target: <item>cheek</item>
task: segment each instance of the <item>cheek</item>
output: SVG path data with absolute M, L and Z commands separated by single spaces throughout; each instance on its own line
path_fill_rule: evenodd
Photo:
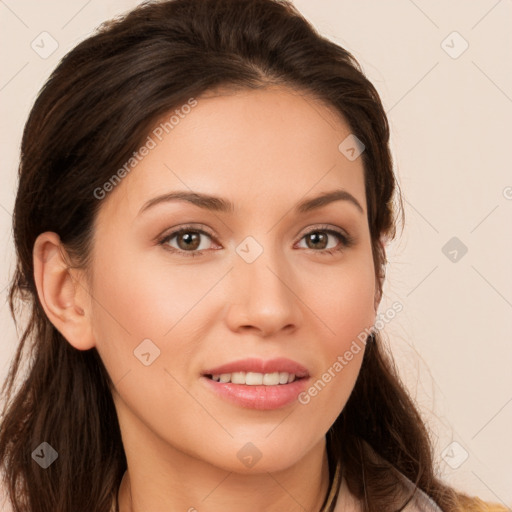
M 98 267 L 94 283 L 94 295 L 97 300 L 95 306 L 95 322 L 101 331 L 110 327 L 121 332 L 126 339 L 127 332 L 133 342 L 147 338 L 161 339 L 167 334 L 198 305 L 202 298 L 222 274 L 220 269 L 195 271 L 192 266 L 181 266 L 166 262 L 163 257 L 157 265 L 151 259 L 123 257 L 117 262 L 110 262 L 106 260 Z
M 311 308 L 323 326 L 324 340 L 328 351 L 342 349 L 367 328 L 371 327 L 375 319 L 374 301 L 375 291 L 375 279 L 373 265 L 371 259 L 367 261 L 360 260 L 353 263 L 338 267 L 333 267 L 332 272 L 324 272 L 308 278 L 303 294 L 308 299 L 304 300 Z
M 323 334 L 318 336 L 321 365 L 316 368 L 315 380 L 299 402 L 306 405 L 312 402 L 329 418 L 327 422 L 334 421 L 344 406 L 352 390 L 360 370 L 368 334 L 375 321 L 374 298 L 375 278 L 371 259 L 365 262 L 361 261 L 349 267 L 339 267 L 328 279 L 316 280 L 316 284 L 309 296 L 311 302 L 307 303 L 319 318 L 318 326 Z
M 201 299 L 218 279 L 219 271 L 210 276 L 201 274 L 201 279 L 197 279 L 198 272 L 188 268 L 163 264 L 157 266 L 127 256 L 119 259 L 119 264 L 105 259 L 97 268 L 94 281 L 93 324 L 98 351 L 114 385 L 116 392 L 122 399 L 123 414 L 130 416 L 130 422 L 138 422 L 147 426 L 154 424 L 162 433 L 170 429 L 169 425 L 189 422 L 201 415 L 201 409 L 184 388 L 186 384 L 182 374 L 190 365 L 191 356 L 198 347 L 200 338 L 195 331 L 201 318 L 203 322 L 207 322 Z M 178 414 L 186 409 L 187 415 Z M 175 431 L 185 427 L 176 426 Z
M 150 258 L 146 259 L 139 254 L 136 258 L 128 251 L 114 261 L 109 255 L 114 251 L 107 251 L 96 266 L 94 276 L 92 313 L 93 329 L 98 351 L 114 383 L 130 372 L 130 380 L 141 379 L 151 386 L 158 388 L 158 379 L 165 378 L 164 368 L 173 373 L 182 371 L 190 366 L 192 354 L 198 352 L 201 342 L 211 325 L 211 318 L 220 302 L 212 302 L 212 289 L 226 271 L 218 265 L 202 265 L 200 269 L 191 265 L 177 265 L 160 256 L 157 262 Z M 143 356 L 153 362 L 146 368 L 139 358 L 149 351 L 150 356 Z M 139 388 L 129 392 L 135 397 Z M 173 392 L 181 392 L 178 386 Z M 116 250 L 118 256 L 122 251 Z

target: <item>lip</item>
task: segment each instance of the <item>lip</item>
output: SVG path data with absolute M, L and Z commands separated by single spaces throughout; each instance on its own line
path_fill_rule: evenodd
M 211 379 L 206 376 L 202 376 L 200 380 L 204 383 L 207 388 L 218 396 L 240 407 L 261 410 L 272 410 L 281 408 L 289 405 L 298 400 L 298 395 L 304 391 L 310 379 L 309 377 L 302 378 L 287 384 L 281 384 L 272 386 L 258 385 L 248 385 L 228 383 L 221 383 Z
M 202 372 L 202 375 L 214 375 L 226 373 L 243 372 L 269 373 L 282 372 L 293 373 L 297 378 L 301 378 L 309 377 L 309 372 L 305 367 L 297 362 L 287 358 L 278 358 L 267 360 L 252 358 L 234 361 Z
M 234 361 L 202 372 L 201 380 L 208 389 L 223 399 L 240 407 L 261 410 L 273 410 L 288 406 L 297 400 L 300 393 L 304 391 L 310 379 L 308 370 L 302 365 L 292 360 L 285 358 L 278 358 L 270 360 L 265 360 L 254 358 L 250 358 L 242 360 Z M 270 386 L 262 385 L 248 385 L 216 382 L 208 376 L 226 373 L 243 372 L 264 373 L 285 372 L 295 374 L 296 380 L 290 383 Z

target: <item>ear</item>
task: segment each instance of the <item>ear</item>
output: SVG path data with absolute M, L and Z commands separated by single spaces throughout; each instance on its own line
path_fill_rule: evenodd
M 379 239 L 379 244 L 378 251 L 379 249 L 380 260 L 382 264 L 379 270 L 379 273 L 377 277 L 378 281 L 376 284 L 375 292 L 374 305 L 374 309 L 376 313 L 382 298 L 382 291 L 384 284 L 385 277 L 386 255 L 385 247 L 388 240 L 383 234 Z
M 80 281 L 81 275 L 78 269 L 71 269 L 67 261 L 67 254 L 57 234 L 52 232 L 46 232 L 39 235 L 34 244 L 33 255 L 34 277 L 39 299 L 46 314 L 51 322 L 70 344 L 78 350 L 88 350 L 96 345 L 92 334 L 90 296 L 85 284 Z

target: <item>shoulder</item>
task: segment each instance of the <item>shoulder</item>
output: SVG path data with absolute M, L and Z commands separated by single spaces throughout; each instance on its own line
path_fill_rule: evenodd
M 454 510 L 468 512 L 508 512 L 510 509 L 498 504 L 488 503 L 474 496 L 469 496 L 459 492 L 454 492 L 452 505 Z M 404 512 L 442 512 L 442 509 L 436 504 L 434 500 L 421 490 L 416 488 L 413 483 L 401 474 L 404 484 L 404 488 L 411 492 L 415 490 L 414 496 L 409 504 L 404 508 Z
M 406 478 L 403 474 L 399 474 L 403 484 L 402 489 L 402 496 L 405 501 L 412 494 L 411 498 L 405 507 L 401 510 L 404 512 L 443 512 L 440 506 L 429 496 L 423 491 L 415 486 L 413 482 Z M 501 505 L 493 503 L 488 503 L 476 497 L 471 497 L 459 492 L 455 492 L 452 504 L 453 509 L 462 512 L 509 512 L 511 509 Z M 362 512 L 362 504 L 355 496 L 351 494 L 346 483 L 344 478 L 340 490 L 340 497 L 339 502 L 336 507 L 335 512 Z
M 415 488 L 414 484 L 402 475 L 404 487 L 403 497 L 406 497 L 414 490 L 413 496 L 403 510 L 403 512 L 443 512 L 441 508 L 425 493 L 419 489 Z M 341 483 L 336 507 L 334 512 L 363 512 L 363 507 L 361 501 L 351 493 L 344 478 Z
M 403 510 L 406 512 L 442 512 L 441 508 L 429 496 L 419 489 L 416 489 L 415 493 L 411 500 Z
M 420 489 L 415 487 L 414 483 L 407 479 L 404 475 L 400 474 L 404 485 L 404 489 L 407 494 L 409 494 L 414 491 L 414 493 L 410 501 L 404 509 L 404 512 L 442 512 L 441 508 L 437 504 L 433 499 Z

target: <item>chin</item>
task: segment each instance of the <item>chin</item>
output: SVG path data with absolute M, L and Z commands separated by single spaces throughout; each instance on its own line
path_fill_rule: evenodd
M 227 471 L 242 474 L 261 474 L 278 472 L 288 469 L 305 457 L 315 443 L 312 439 L 308 444 L 302 434 L 296 438 L 279 436 L 277 430 L 269 435 L 272 429 L 265 429 L 265 432 L 259 435 L 247 435 L 229 440 L 229 446 L 218 444 L 223 453 L 214 454 L 211 463 Z M 226 454 L 233 454 L 227 458 Z

